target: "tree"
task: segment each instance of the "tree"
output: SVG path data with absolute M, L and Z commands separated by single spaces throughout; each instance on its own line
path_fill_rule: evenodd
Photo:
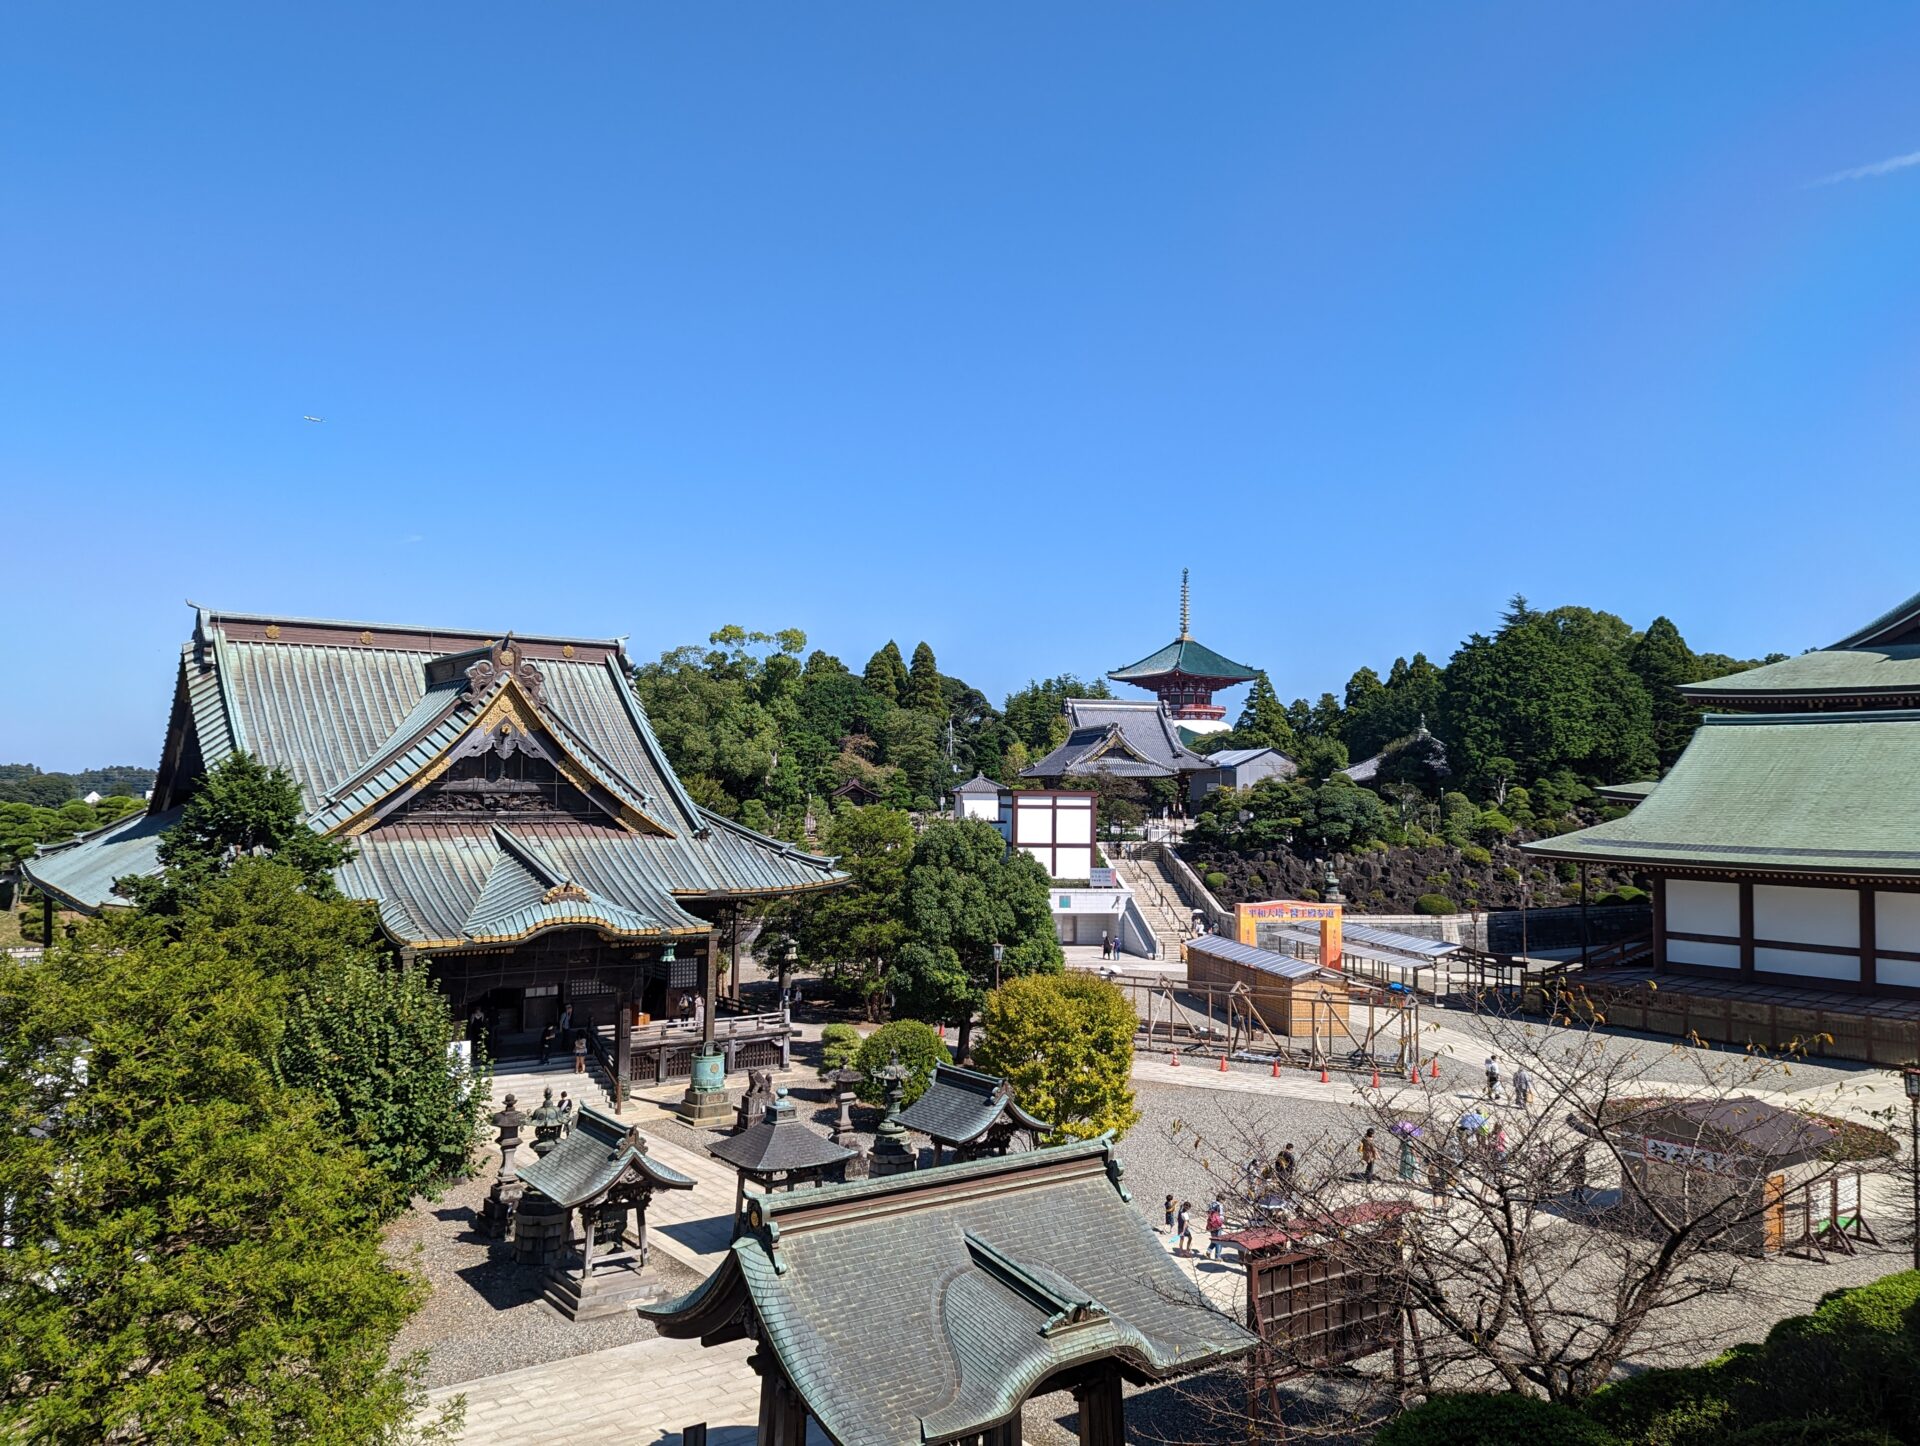
M 904 917 L 906 876 L 915 845 L 911 820 L 903 812 L 875 806 L 848 809 L 832 820 L 822 840 L 822 851 L 836 858 L 836 866 L 851 875 L 850 884 L 786 906 L 801 954 L 829 979 L 857 991 L 865 1000 L 869 1019 L 877 1019 L 890 967 L 910 934 Z
M 1655 618 L 1630 652 L 1627 664 L 1649 695 L 1653 744 L 1661 768 L 1670 767 L 1685 747 L 1700 719 L 1700 709 L 1677 691 L 1679 685 L 1708 677 L 1673 623 L 1664 616 Z
M 398 1212 L 412 1196 L 428 1192 L 468 1170 L 489 1101 L 486 1076 L 468 1072 L 449 1051 L 460 1030 L 449 1016 L 448 1002 L 422 966 L 382 967 L 369 941 L 365 956 L 306 984 L 295 993 L 275 1059 L 281 1079 L 326 1101 L 329 1118 L 386 1181 L 388 1209 Z
M 1009 695 L 1004 702 L 1002 713 L 1007 727 L 1036 759 L 1055 746 L 1053 731 L 1056 723 L 1062 720 L 1065 700 L 1069 698 L 1111 698 L 1111 693 L 1104 679 L 1085 681 L 1072 674 L 1063 673 L 1042 681 L 1030 681 L 1026 687 Z
M 1037 974 L 1010 980 L 986 997 L 979 1066 L 1010 1081 L 1017 1099 L 1028 1112 L 1057 1126 L 1058 1138 L 1086 1139 L 1110 1130 L 1122 1135 L 1140 1119 L 1129 1080 L 1138 1018 L 1134 1005 L 1117 986 L 1087 973 L 1069 972 L 1058 974 Z
M 907 1015 L 960 1026 L 960 1056 L 967 1055 L 973 1017 L 995 980 L 994 944 L 1005 947 L 998 969 L 1001 979 L 1062 969 L 1064 961 L 1053 925 L 1048 881 L 1040 866 L 1025 853 L 1010 850 L 997 829 L 980 819 L 936 821 L 919 837 L 905 883 L 905 917 L 912 936 L 894 969 L 894 986 Z
M 1299 746 L 1286 709 L 1280 702 L 1266 673 L 1262 670 L 1256 677 L 1233 731 L 1239 738 L 1236 747 L 1273 747 L 1292 758 Z
M 1623 1039 L 1563 1015 L 1552 1024 L 1482 1015 L 1473 1052 L 1497 1055 L 1509 1077 L 1522 1064 L 1534 1081 L 1530 1108 L 1476 1104 L 1505 1135 L 1481 1134 L 1454 1095 L 1412 1083 L 1365 1091 L 1351 1122 L 1299 1146 L 1293 1212 L 1313 1220 L 1373 1195 L 1351 1178 L 1355 1136 L 1374 1128 L 1384 1164 L 1393 1169 L 1403 1133 L 1415 1186 L 1434 1188 L 1439 1204 L 1402 1216 L 1401 1231 L 1342 1237 L 1355 1269 L 1391 1274 L 1415 1314 L 1423 1347 L 1416 1357 L 1421 1391 L 1491 1389 L 1576 1404 L 1603 1387 L 1627 1358 L 1699 1356 L 1717 1347 L 1721 1322 L 1750 1302 L 1758 1282 L 1746 1242 L 1761 1229 L 1773 1202 L 1764 1171 L 1649 1171 L 1632 1151 L 1640 1121 L 1687 1151 L 1714 1149 L 1712 1125 L 1686 1126 L 1672 1112 L 1677 1093 L 1707 1119 L 1735 1100 L 1774 1096 L 1795 1085 L 1788 1060 Z M 1271 1160 L 1279 1141 L 1252 1119 L 1187 1143 L 1196 1158 L 1209 1162 L 1232 1224 L 1260 1218 L 1262 1189 L 1242 1172 L 1243 1162 Z M 1841 1168 L 1872 1174 L 1892 1169 L 1890 1137 L 1860 1148 L 1844 1134 L 1807 1168 L 1815 1192 Z M 1394 1387 L 1386 1361 L 1342 1367 L 1338 1377 L 1385 1393 Z M 1579 1015 L 1594 1018 L 1590 1005 L 1574 1000 Z
M 860 1098 L 873 1105 L 884 1105 L 889 1099 L 887 1084 L 876 1076 L 878 1071 L 896 1060 L 908 1070 L 903 1083 L 902 1105 L 910 1105 L 926 1091 L 936 1065 L 952 1062 L 952 1056 L 937 1029 L 919 1020 L 903 1019 L 882 1026 L 860 1042 L 853 1064 L 867 1076 L 856 1089 Z
M 0 1256 L 0 1431 L 52 1443 L 199 1441 L 358 1443 L 403 1440 L 422 1401 L 418 1361 L 390 1362 L 393 1341 L 424 1289 L 384 1257 L 376 1210 L 385 1186 L 310 1095 L 278 1081 L 272 1065 L 282 1028 L 277 981 L 208 938 L 86 926 L 76 940 L 0 975 L 0 1115 L 0 1199 L 7 1200 L 9 1247 Z
M 332 870 L 352 857 L 351 847 L 341 840 L 325 837 L 308 827 L 301 789 L 286 769 L 264 765 L 242 750 L 221 759 L 201 777 L 178 822 L 164 833 L 156 853 L 164 871 L 159 878 L 137 877 L 117 881 L 116 889 L 150 914 L 178 914 L 193 896 L 244 857 L 270 857 L 297 873 L 304 891 L 322 897 L 333 894 Z
M 932 648 L 923 640 L 915 646 L 909 671 L 909 684 L 905 703 L 916 710 L 945 715 L 946 709 L 941 686 L 941 679 Z
M 890 639 L 867 663 L 863 676 L 867 688 L 878 697 L 889 703 L 900 705 L 906 703 L 910 695 L 910 679 L 907 668 L 896 643 Z

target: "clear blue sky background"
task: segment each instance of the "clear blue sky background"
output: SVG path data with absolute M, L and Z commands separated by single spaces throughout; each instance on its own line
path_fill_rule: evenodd
M 886 638 L 931 640 L 944 667 L 998 694 L 1032 675 L 1120 666 L 1172 635 L 1179 566 L 1195 569 L 1197 634 L 1224 653 L 1269 668 L 1284 697 L 1339 688 L 1352 670 L 1492 627 L 1508 594 L 1675 619 L 1694 646 L 1743 654 L 1820 645 L 1920 587 L 1914 544 L 1920 427 L 1920 164 L 1824 183 L 1821 178 L 1920 151 L 1920 9 L 1907 5 L 650 4 L 104 5 L 13 1 L 0 15 L 0 475 L 12 664 L 0 696 L 0 758 L 71 768 L 156 755 L 188 598 L 238 610 L 630 636 L 641 657 L 728 623 L 798 627 L 857 667 Z

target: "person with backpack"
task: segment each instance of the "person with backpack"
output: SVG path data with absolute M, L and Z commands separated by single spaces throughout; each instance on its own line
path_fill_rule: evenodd
M 1226 1231 L 1226 1222 L 1222 1202 L 1217 1198 L 1209 1204 L 1206 1219 L 1206 1226 L 1210 1237 L 1209 1250 L 1209 1258 L 1216 1260 L 1221 1259 L 1221 1237 Z

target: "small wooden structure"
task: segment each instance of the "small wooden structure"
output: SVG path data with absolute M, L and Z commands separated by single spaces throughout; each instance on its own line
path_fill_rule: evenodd
M 583 1107 L 571 1132 L 517 1174 L 526 1188 L 516 1212 L 516 1245 L 528 1247 L 520 1255 L 548 1266 L 544 1292 L 548 1301 L 571 1319 L 589 1319 L 625 1312 L 657 1292 L 641 1276 L 650 1254 L 646 1231 L 646 1211 L 653 1194 L 660 1189 L 692 1189 L 693 1179 L 650 1157 L 641 1131 L 591 1107 Z
M 1856 1240 L 1875 1238 L 1861 1215 L 1860 1171 L 1835 1171 L 1824 1155 L 1839 1133 L 1818 1121 L 1753 1097 L 1678 1100 L 1655 1102 L 1604 1128 L 1639 1190 L 1686 1216 L 1718 1224 L 1723 1248 L 1759 1255 L 1773 1252 L 1806 1253 L 1824 1260 L 1826 1248 L 1852 1254 Z
M 1242 984 L 1269 1030 L 1292 1037 L 1308 1037 L 1331 1021 L 1346 1025 L 1351 987 L 1344 974 L 1315 962 L 1268 951 L 1218 936 L 1202 936 L 1187 942 L 1188 985 L 1229 989 Z
M 934 1143 L 933 1165 L 942 1164 L 944 1152 L 951 1151 L 955 1159 L 965 1160 L 1006 1153 L 1016 1141 L 1031 1149 L 1055 1127 L 1023 1110 L 1014 1099 L 1011 1085 L 999 1077 L 949 1064 L 937 1065 L 927 1088 L 913 1104 L 899 1113 L 897 1122 L 907 1130 L 928 1135 Z

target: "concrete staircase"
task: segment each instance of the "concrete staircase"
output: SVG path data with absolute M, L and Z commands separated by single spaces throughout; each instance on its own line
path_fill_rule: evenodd
M 1159 946 L 1159 956 L 1163 961 L 1176 962 L 1180 959 L 1180 943 L 1191 934 L 1191 914 L 1181 898 L 1156 849 L 1141 856 L 1113 861 L 1117 876 L 1134 891 L 1135 900 Z

